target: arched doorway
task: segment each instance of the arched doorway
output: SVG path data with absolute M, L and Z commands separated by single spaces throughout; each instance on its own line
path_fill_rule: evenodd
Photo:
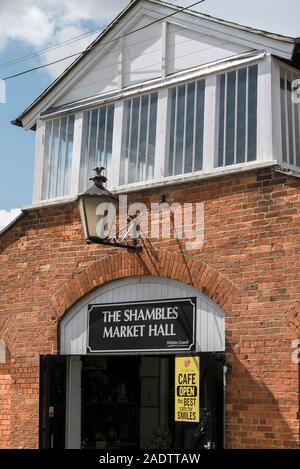
M 224 315 L 222 309 L 206 296 L 191 286 L 178 281 L 165 278 L 149 276 L 136 276 L 113 281 L 100 287 L 84 297 L 63 317 L 59 325 L 60 352 L 63 362 L 61 366 L 61 376 L 66 378 L 62 387 L 66 397 L 66 408 L 63 446 L 69 448 L 92 447 L 119 448 L 145 448 L 164 444 L 171 448 L 191 448 L 209 445 L 222 446 L 223 430 L 223 371 L 222 354 L 225 348 Z M 165 349 L 158 351 L 154 346 L 151 350 L 120 348 L 89 354 L 89 325 L 91 309 L 116 305 L 122 320 L 122 305 L 139 305 L 142 309 L 143 305 L 179 304 L 191 298 L 195 307 L 193 328 L 194 342 L 190 349 Z M 175 398 L 174 377 L 176 357 L 192 357 L 200 361 L 200 382 L 196 385 L 200 392 L 200 416 L 196 423 L 175 423 L 174 412 L 174 402 Z M 119 339 L 118 333 L 110 338 L 110 342 Z

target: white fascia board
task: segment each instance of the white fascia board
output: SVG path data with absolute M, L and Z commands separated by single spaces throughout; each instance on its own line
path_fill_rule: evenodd
M 40 116 L 41 119 L 53 118 L 64 114 L 94 107 L 100 105 L 108 104 L 118 100 L 129 98 L 142 93 L 147 93 L 171 86 L 175 86 L 185 82 L 195 80 L 209 75 L 223 72 L 233 68 L 257 62 L 264 59 L 267 54 L 263 51 L 252 51 L 243 54 L 239 54 L 228 58 L 219 60 L 214 62 L 187 70 L 178 72 L 168 77 L 164 80 L 160 79 L 156 79 L 127 88 L 120 92 L 105 94 L 88 98 L 69 104 L 60 107 L 52 111 L 47 112 Z
M 12 220 L 5 226 L 0 230 L 0 236 L 1 236 L 7 231 L 19 220 L 23 217 L 25 210 L 21 209 L 21 213 L 20 213 Z

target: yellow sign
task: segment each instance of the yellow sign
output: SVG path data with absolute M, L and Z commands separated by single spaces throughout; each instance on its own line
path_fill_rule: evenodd
M 200 421 L 199 410 L 199 402 L 200 378 L 199 374 L 200 362 L 199 357 L 191 356 L 193 357 L 175 357 L 175 421 L 180 422 L 196 423 Z

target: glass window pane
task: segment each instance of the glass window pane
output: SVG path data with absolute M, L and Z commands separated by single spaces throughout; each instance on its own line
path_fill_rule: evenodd
M 247 75 L 247 70 L 246 68 L 238 70 L 238 92 L 237 115 L 237 131 L 236 162 L 239 163 L 245 162 L 245 158 L 246 128 L 246 97 Z
M 66 146 L 65 169 L 65 176 L 64 181 L 63 194 L 70 194 L 71 178 L 72 160 L 73 148 L 74 132 L 74 128 L 75 116 L 71 115 L 68 119 L 67 139 Z
M 149 134 L 148 146 L 147 165 L 147 179 L 152 179 L 154 176 L 154 169 L 155 151 L 156 133 L 157 111 L 157 100 L 158 96 L 156 92 L 150 96 L 150 111 Z
M 49 176 L 49 189 L 48 198 L 55 198 L 57 176 L 58 158 L 59 139 L 60 127 L 60 119 L 55 119 L 53 123 L 52 139 L 51 150 L 50 169 Z
M 120 184 L 127 184 L 128 166 L 129 145 L 130 137 L 131 118 L 131 114 L 132 100 L 124 102 L 123 120 L 125 124 L 125 132 L 123 129 L 123 140 L 121 160 L 120 169 Z
M 224 164 L 224 128 L 225 122 L 224 124 L 225 114 L 225 74 L 223 74 L 218 77 L 219 83 L 219 91 L 220 95 L 219 100 L 219 135 L 218 158 L 218 166 L 223 166 Z
M 197 82 L 197 96 L 196 109 L 195 120 L 196 118 L 195 129 L 196 129 L 194 137 L 196 140 L 195 144 L 194 167 L 194 171 L 198 171 L 202 170 L 203 162 L 203 145 L 204 123 L 204 117 L 205 95 L 205 80 L 201 80 Z
M 184 137 L 185 115 L 185 105 L 186 89 L 186 85 L 182 85 L 178 87 L 177 111 L 176 120 L 176 124 L 175 147 L 175 163 L 174 174 L 182 174 L 183 170 L 183 149 Z
M 137 181 L 145 180 L 146 176 L 146 160 L 147 140 L 148 118 L 148 111 L 149 95 L 145 96 L 142 96 L 141 101 L 141 113 L 140 122 L 139 145 L 138 165 L 137 172 Z
M 151 179 L 154 177 L 154 165 L 156 136 L 157 114 L 157 105 L 158 93 L 151 93 L 153 94 L 143 96 L 129 100 L 124 103 L 123 127 L 123 138 L 120 173 L 120 184 L 126 184 Z
M 139 118 L 140 98 L 133 98 L 132 111 L 131 123 L 130 146 L 129 156 L 128 171 L 128 183 L 136 182 L 136 177 L 137 155 L 138 133 L 139 127 Z
M 108 106 L 107 111 L 107 121 L 106 140 L 105 157 L 106 161 L 105 161 L 103 166 L 107 168 L 107 172 L 108 176 L 111 172 L 112 166 L 112 156 L 113 134 L 113 130 L 114 110 L 114 106 Z
M 230 165 L 243 162 L 256 160 L 257 150 L 257 82 L 258 67 L 256 65 L 246 68 L 239 69 L 219 76 L 218 82 L 219 92 L 219 106 L 218 121 L 219 125 L 218 144 L 218 166 Z M 225 151 L 225 162 L 224 159 L 224 149 Z
M 165 172 L 166 176 L 181 174 L 202 170 L 203 150 L 204 112 L 205 86 L 205 80 L 199 80 L 199 81 L 181 85 L 176 88 L 171 89 L 169 93 L 169 117 L 170 133 L 168 161 Z
M 47 199 L 49 196 L 49 179 L 50 169 L 51 151 L 52 131 L 53 125 L 53 121 L 51 120 L 46 122 L 45 131 L 45 144 L 44 148 L 43 169 L 42 192 L 42 199 Z
M 292 71 L 287 69 L 282 69 L 281 73 L 280 82 L 281 115 L 281 125 L 282 147 L 282 161 L 293 166 L 300 166 L 300 106 L 297 102 L 293 102 L 293 98 L 292 94 L 297 85 L 293 86 L 293 81 L 299 78 L 298 73 L 292 73 Z
M 226 118 L 226 159 L 225 161 L 226 165 L 230 165 L 234 164 L 234 156 L 235 134 L 235 105 L 236 95 L 235 91 L 236 85 L 236 72 L 234 71 L 228 73 L 227 78 L 227 95 Z
M 299 166 L 300 166 L 300 132 L 299 123 L 300 125 L 299 118 L 299 104 L 293 103 L 294 108 L 295 124 L 295 130 L 296 154 L 296 165 Z
M 106 174 L 110 179 L 113 138 L 114 108 L 114 104 L 109 106 L 103 106 L 83 113 L 83 122 L 82 145 L 80 172 L 80 191 L 83 192 L 89 187 L 90 183 L 89 179 L 93 174 L 93 169 L 98 166 L 103 166 L 106 170 Z
M 195 104 L 195 82 L 187 84 L 187 97 L 186 120 L 185 145 L 185 161 L 184 172 L 188 173 L 193 171 L 193 164 L 194 142 L 194 122 L 195 108 L 194 110 Z
M 58 159 L 56 179 L 56 187 L 55 196 L 63 196 L 63 189 L 65 174 L 65 161 L 66 143 L 67 121 L 67 117 L 63 117 L 61 120 L 60 127 L 59 149 L 58 150 Z
M 286 111 L 285 100 L 286 96 L 285 83 L 285 79 L 281 77 L 280 81 L 281 95 L 281 120 L 282 140 L 282 148 L 283 162 L 287 162 L 287 152 L 286 127 Z
M 96 162 L 97 162 L 96 166 L 102 167 L 100 166 L 106 167 L 105 156 L 105 131 L 106 111 L 106 107 L 102 107 L 98 110 L 99 114 L 99 123 L 98 134 L 97 151 Z
M 287 80 L 287 102 L 288 122 L 288 133 L 289 153 L 289 162 L 292 166 L 294 163 L 294 150 L 293 131 L 293 118 L 292 111 L 293 113 L 292 106 L 291 81 Z
M 95 109 L 91 111 L 91 123 L 89 139 L 89 144 L 88 165 L 88 175 L 92 175 L 93 168 L 95 168 L 96 164 L 96 156 L 97 136 L 98 114 L 98 109 Z
M 42 190 L 42 199 L 46 199 L 64 196 L 69 194 L 70 190 L 70 184 L 73 148 L 74 128 L 74 115 L 73 115 L 47 121 L 45 127 L 45 141 L 43 167 Z
M 170 134 L 169 151 L 168 166 L 166 176 L 170 176 L 174 174 L 173 172 L 174 168 L 173 169 L 174 149 L 174 145 L 175 125 L 175 121 L 176 99 L 176 88 L 172 88 L 169 93 L 170 100 L 171 98 L 170 113 L 170 119 L 169 117 L 170 125 Z
M 248 156 L 247 160 L 250 161 L 256 160 L 257 133 L 257 73 L 258 69 L 257 64 L 253 66 L 249 67 L 248 104 Z
M 86 190 L 87 186 L 88 173 L 87 169 L 88 161 L 89 139 L 91 112 L 86 110 L 83 114 L 82 143 L 81 153 L 80 170 L 80 182 L 79 186 L 80 188 L 80 192 L 84 192 Z

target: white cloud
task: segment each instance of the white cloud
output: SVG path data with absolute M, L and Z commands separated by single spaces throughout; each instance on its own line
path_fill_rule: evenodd
M 65 23 L 72 23 L 84 20 L 91 20 L 95 21 L 100 20 L 109 20 L 118 14 L 122 8 L 124 8 L 129 2 L 129 0 L 83 0 L 43 0 L 43 10 L 49 12 L 47 13 L 61 20 Z
M 4 228 L 12 221 L 21 213 L 21 210 L 18 208 L 14 208 L 16 209 L 6 210 L 0 210 L 0 231 Z
M 26 44 L 37 48 L 42 46 L 52 37 L 54 30 L 54 24 L 50 17 L 39 8 L 32 2 L 17 0 L 1 0 L 0 7 L 0 48 L 4 48 L 10 39 L 24 41 Z
M 41 1 L 35 0 L 0 0 L 0 51 L 4 49 L 11 40 L 21 41 L 35 50 L 41 49 L 64 41 L 87 32 L 87 21 L 93 22 L 95 29 L 103 27 L 125 7 L 129 0 L 45 0 Z M 48 52 L 40 56 L 39 61 L 44 64 L 58 60 L 68 55 L 77 53 L 85 49 L 95 36 L 89 36 Z M 54 78 L 64 70 L 74 58 L 49 67 L 45 70 Z M 27 61 L 18 65 L 18 70 L 30 65 Z
M 83 38 L 69 44 L 66 44 L 62 47 L 55 49 L 47 51 L 42 57 L 42 63 L 51 63 L 64 57 L 76 54 L 81 51 L 85 49 L 93 40 L 98 34 L 94 34 L 94 35 Z M 84 30 L 79 27 L 75 25 L 69 25 L 57 31 L 55 38 L 55 43 L 60 43 L 79 36 L 84 33 Z M 57 77 L 65 68 L 76 59 L 76 55 L 74 57 L 52 65 L 47 68 L 47 71 L 53 79 Z

